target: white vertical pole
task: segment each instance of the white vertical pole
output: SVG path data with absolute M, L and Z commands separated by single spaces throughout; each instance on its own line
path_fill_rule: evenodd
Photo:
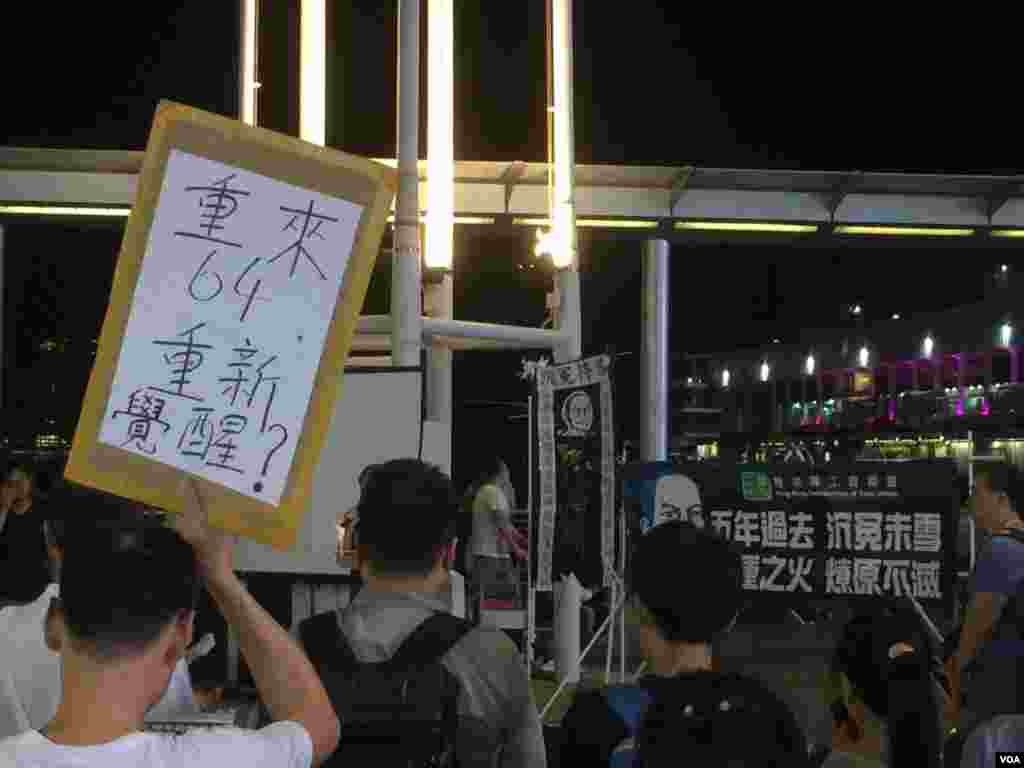
M 326 0 L 301 0 L 300 31 L 300 139 L 324 147 L 326 136 Z
M 531 395 L 528 399 L 528 462 L 527 475 L 528 479 L 527 498 L 528 526 L 528 556 L 526 565 L 528 586 L 527 597 L 527 673 L 532 673 L 535 653 L 536 631 L 536 623 L 535 596 L 532 578 L 532 565 L 535 547 L 534 543 L 533 486 L 533 399 Z
M 568 340 L 553 351 L 557 363 L 579 358 L 582 353 L 580 283 L 578 269 L 574 198 L 575 157 L 574 150 L 572 0 L 551 0 L 552 26 L 554 169 L 554 208 L 552 212 L 553 254 L 554 265 L 561 270 L 558 275 L 560 298 L 558 328 L 567 334 Z M 559 679 L 576 683 L 580 676 L 579 650 L 580 642 L 581 585 L 574 574 L 569 574 L 556 589 L 555 653 Z
M 418 172 L 419 66 L 419 30 L 420 0 L 401 0 L 399 10 L 398 145 L 399 187 L 397 197 L 392 277 L 391 309 L 392 329 L 392 358 L 396 366 L 419 366 L 420 360 L 422 327 L 421 298 Z
M 642 399 L 642 457 L 644 461 L 666 461 L 668 454 L 668 332 L 669 310 L 669 243 L 664 240 L 650 240 L 645 245 L 643 267 L 643 323 L 641 344 L 643 351 L 643 379 L 644 395 Z
M 7 370 L 5 353 L 4 338 L 4 314 L 6 307 L 3 302 L 5 277 L 4 227 L 0 224 L 0 412 L 3 412 L 5 401 L 5 393 L 3 389 L 3 371 Z
M 257 106 L 256 100 L 258 87 L 256 80 L 258 46 L 257 39 L 257 0 L 241 0 L 240 52 L 239 65 L 239 119 L 244 123 L 252 126 L 256 126 Z
M 452 425 L 453 354 L 449 348 L 432 342 L 428 349 L 427 358 L 427 420 Z M 454 319 L 453 276 L 449 273 L 442 276 L 438 282 L 428 282 L 425 286 L 425 303 L 429 307 L 430 317 L 448 320 Z
M 447 320 L 454 319 L 453 274 L 454 176 L 454 13 L 452 0 L 429 0 L 427 8 L 427 201 L 424 264 L 427 270 L 438 270 L 437 274 L 428 276 L 425 292 L 431 317 Z M 433 343 L 428 347 L 427 372 L 427 419 L 451 425 L 452 405 L 452 351 L 446 347 Z
M 619 683 L 623 684 L 627 683 L 625 670 L 626 658 L 626 607 L 627 601 L 623 598 L 620 616 L 620 640 L 619 651 L 620 655 L 619 676 Z M 620 538 L 621 546 L 619 556 L 619 572 L 623 579 L 625 578 L 627 538 L 628 534 L 624 513 L 620 518 Z M 619 585 L 624 591 L 627 587 L 623 580 Z

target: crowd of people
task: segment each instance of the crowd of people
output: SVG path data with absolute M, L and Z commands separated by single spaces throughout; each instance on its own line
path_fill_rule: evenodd
M 350 555 L 362 585 L 345 608 L 304 619 L 290 634 L 252 596 L 232 569 L 233 538 L 207 525 L 210 500 L 197 480 L 182 481 L 183 511 L 168 515 L 101 492 L 62 483 L 37 483 L 26 466 L 5 465 L 0 492 L 0 766 L 212 765 L 337 766 L 367 759 L 383 766 L 540 766 L 553 763 L 622 766 L 823 766 L 827 768 L 995 765 L 996 754 L 1024 748 L 1022 649 L 1024 609 L 1017 606 L 1024 573 L 1024 479 L 1012 465 L 991 465 L 978 477 L 972 502 L 978 525 L 989 533 L 980 547 L 963 627 L 945 649 L 911 607 L 880 598 L 855 614 L 840 630 L 830 666 L 828 696 L 833 726 L 831 744 L 813 744 L 782 693 L 753 678 L 716 669 L 714 644 L 735 626 L 743 604 L 741 556 L 731 543 L 682 521 L 661 524 L 636 540 L 627 574 L 630 608 L 648 674 L 632 683 L 578 692 L 561 724 L 557 750 L 546 738 L 521 653 L 507 633 L 481 624 L 478 609 L 464 619 L 451 614 L 452 571 L 467 570 L 476 607 L 482 593 L 511 587 L 530 544 L 511 523 L 514 495 L 506 465 L 495 459 L 462 498 L 442 471 L 416 459 L 400 459 L 374 466 L 361 475 L 359 505 L 339 518 L 339 557 Z M 204 588 L 237 638 L 267 716 L 259 728 L 198 730 L 175 736 L 146 730 L 147 714 L 176 707 L 170 693 L 187 677 L 196 606 Z

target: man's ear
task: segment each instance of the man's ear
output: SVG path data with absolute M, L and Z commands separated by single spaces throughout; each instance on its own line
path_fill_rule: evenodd
M 60 653 L 62 645 L 62 638 L 63 616 L 59 598 L 52 598 L 48 607 L 44 622 L 44 635 L 47 648 L 54 653 Z
M 854 742 L 860 741 L 864 736 L 864 731 L 866 718 L 865 705 L 855 697 L 848 703 L 847 707 L 849 714 L 849 718 L 846 723 L 847 731 L 850 739 Z
M 195 611 L 191 610 L 180 611 L 172 627 L 172 641 L 169 646 L 167 660 L 171 666 L 176 666 L 179 659 L 184 657 L 193 640 Z
M 451 543 L 444 548 L 443 557 L 443 565 L 445 570 L 452 570 L 456 559 L 456 554 L 458 542 L 458 538 L 455 538 Z

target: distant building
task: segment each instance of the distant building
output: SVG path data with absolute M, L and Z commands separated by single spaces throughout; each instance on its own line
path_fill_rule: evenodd
M 1024 372 L 1021 365 L 1024 313 L 1015 325 L 1014 310 L 1024 306 L 1024 291 L 1011 289 L 1008 280 L 995 280 L 986 302 L 931 314 L 895 315 L 885 322 L 865 323 L 858 312 L 848 327 L 805 331 L 798 340 L 710 355 L 690 355 L 675 363 L 672 387 L 673 435 L 675 447 L 712 442 L 717 435 L 748 432 L 778 435 L 860 433 L 867 435 L 964 435 L 972 429 L 1010 446 L 1018 433 L 1024 435 Z

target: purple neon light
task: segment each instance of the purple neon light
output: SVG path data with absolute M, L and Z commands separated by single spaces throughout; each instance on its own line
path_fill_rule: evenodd
M 961 417 L 965 415 L 964 400 L 959 398 L 956 403 L 956 410 L 955 412 L 956 416 Z

